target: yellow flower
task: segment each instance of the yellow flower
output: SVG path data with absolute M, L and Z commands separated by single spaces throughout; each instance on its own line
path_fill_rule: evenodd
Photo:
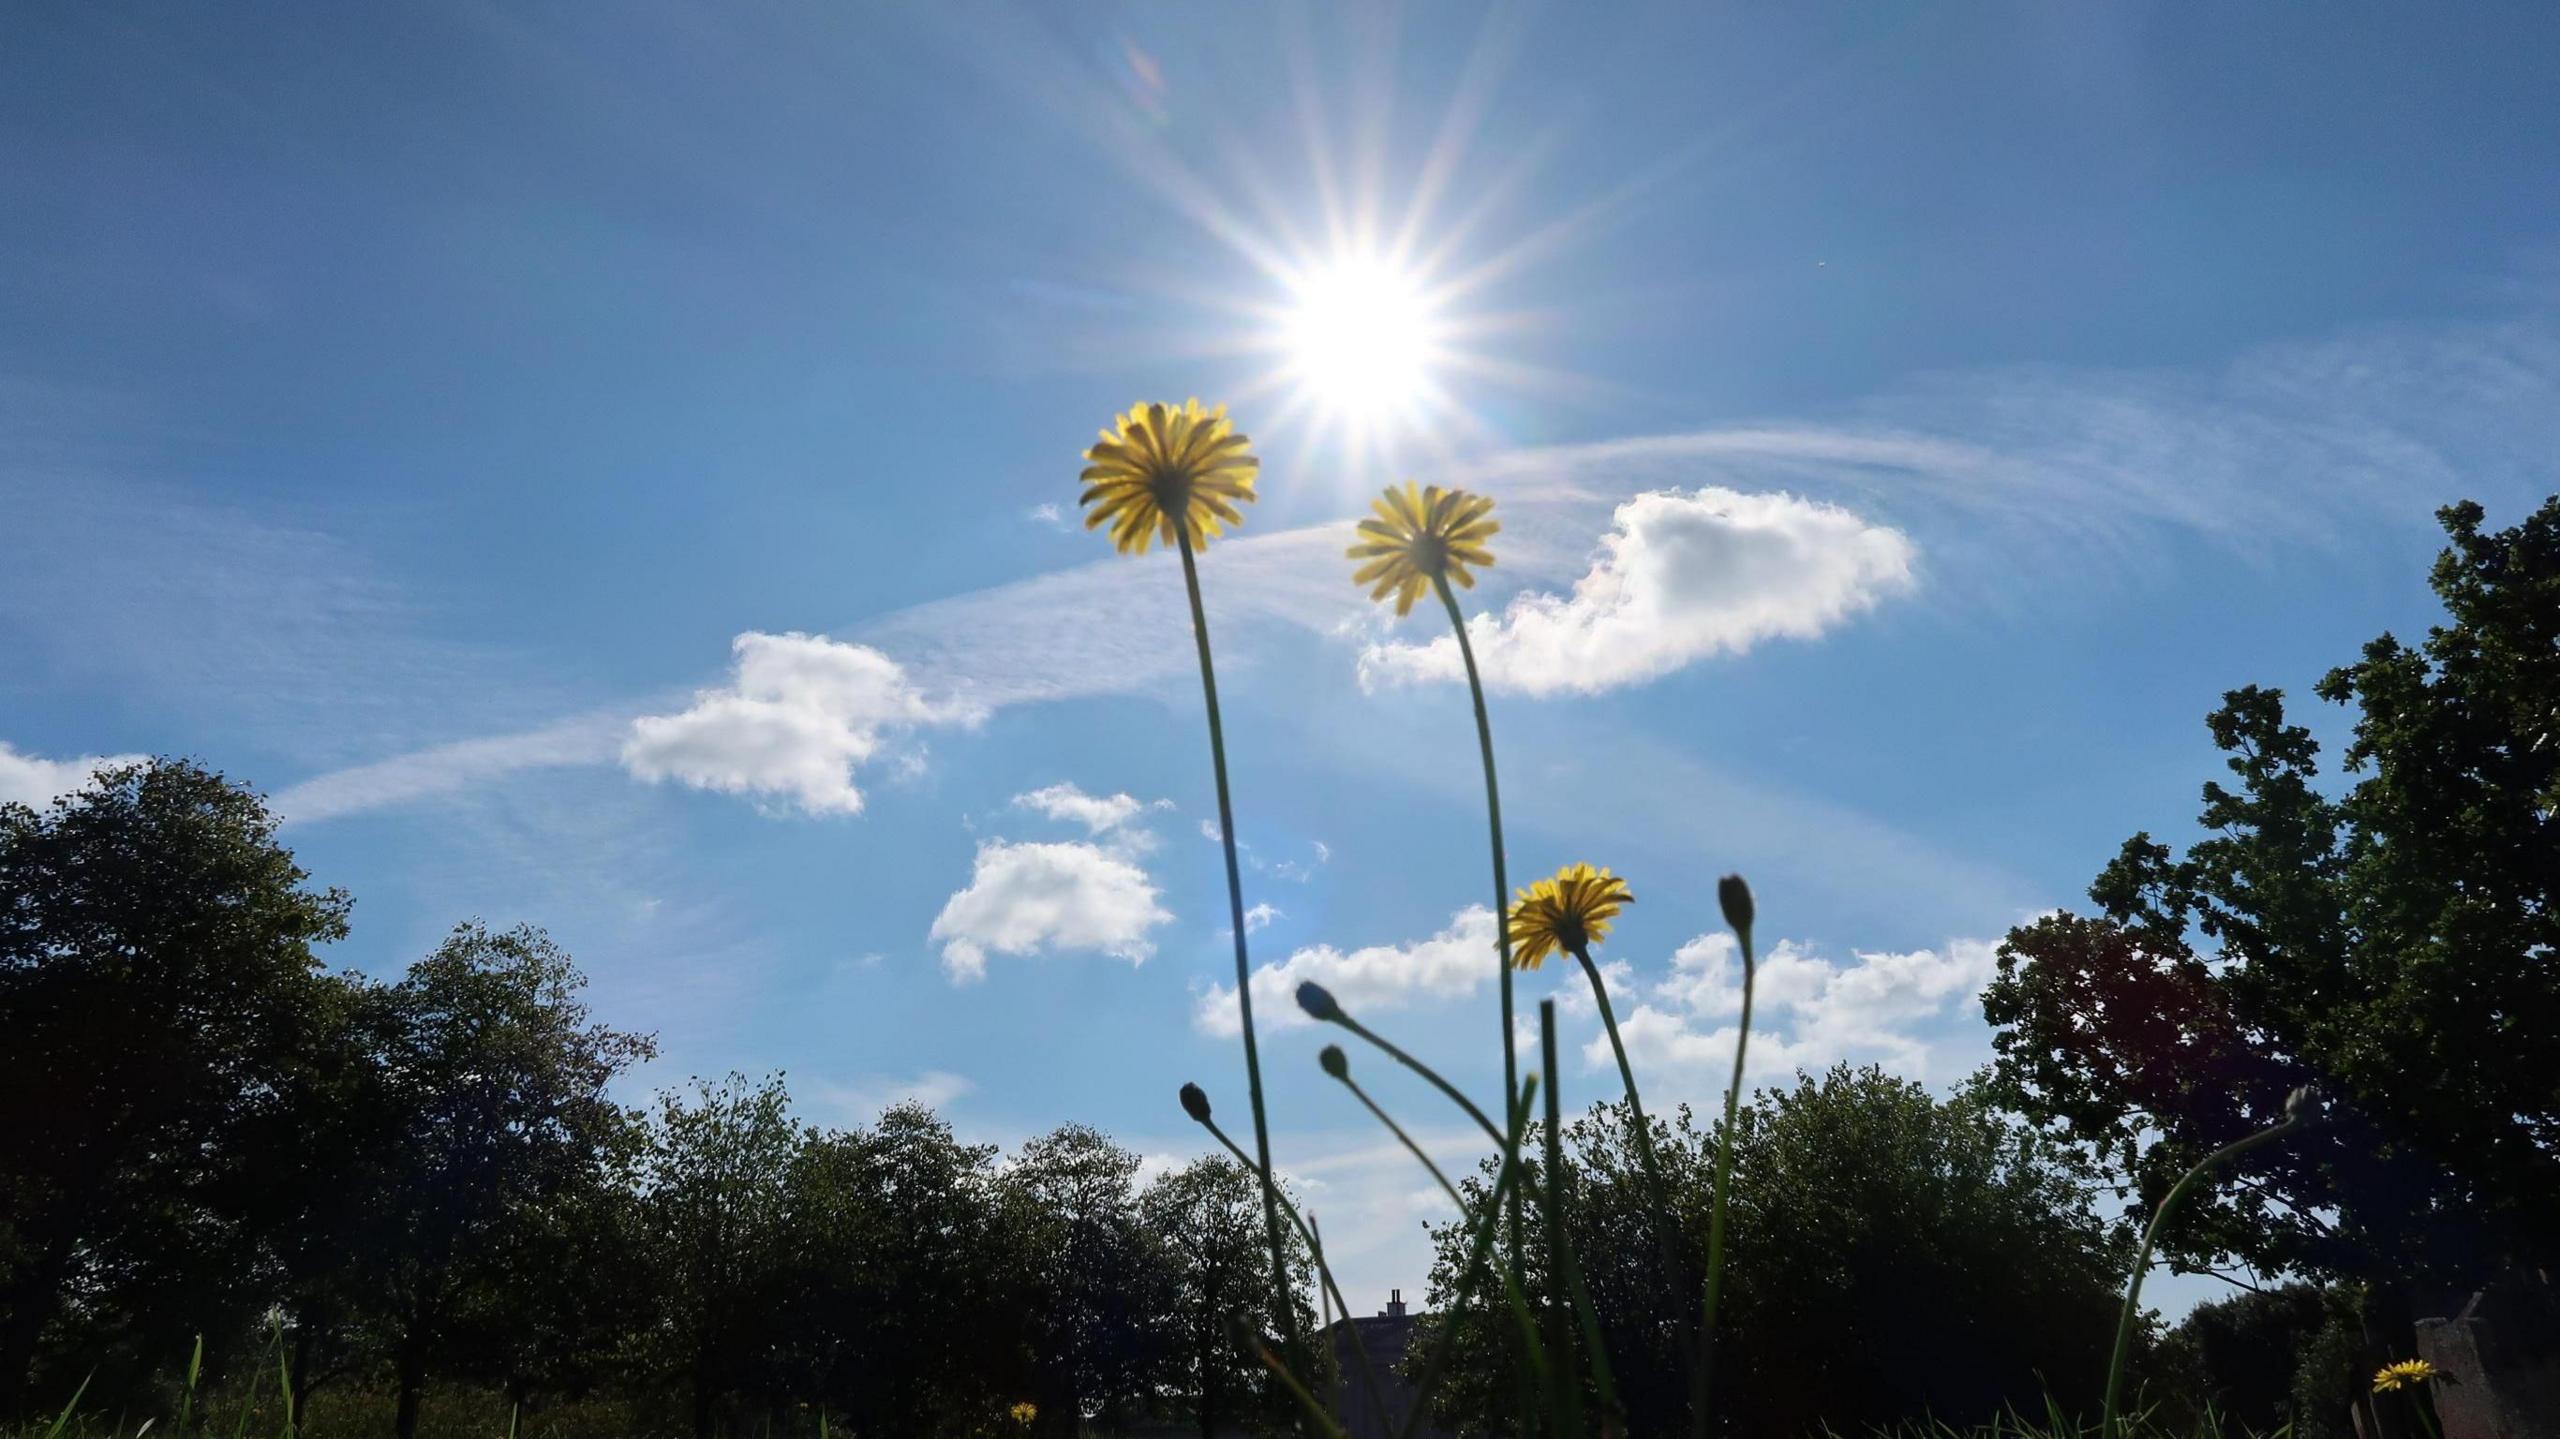
M 1020 1425 L 1028 1426 L 1037 1418 L 1037 1406 L 1029 1401 L 1021 1401 L 1012 1405 L 1008 1412 L 1012 1421 Z
M 2422 1358 L 2392 1363 L 2377 1371 L 2373 1383 L 2373 1393 L 2387 1392 L 2407 1387 L 2416 1387 L 2442 1378 L 2441 1372 Z
M 1196 549 L 1225 527 L 1242 523 L 1237 504 L 1253 501 L 1258 461 L 1249 453 L 1247 437 L 1234 430 L 1222 406 L 1205 410 L 1195 398 L 1175 407 L 1160 403 L 1137 405 L 1084 454 L 1082 505 L 1088 530 L 1110 524 L 1112 541 L 1122 553 L 1143 553 L 1158 536 L 1169 547 L 1185 532 Z
M 1353 575 L 1355 584 L 1375 586 L 1370 597 L 1374 602 L 1395 594 L 1397 615 L 1407 615 L 1416 599 L 1442 575 L 1468 589 L 1475 583 L 1467 565 L 1491 567 L 1495 560 L 1482 544 L 1501 527 L 1487 518 L 1494 505 L 1490 498 L 1434 485 L 1420 490 L 1409 480 L 1400 491 L 1392 486 L 1373 505 L 1377 518 L 1363 519 L 1357 526 L 1363 541 L 1346 552 L 1349 558 L 1370 560 Z
M 1635 902 L 1624 881 L 1603 868 L 1577 863 L 1559 870 L 1557 874 L 1522 890 L 1507 920 L 1516 968 L 1536 969 L 1548 954 L 1561 950 L 1578 954 L 1605 938 L 1610 922 L 1624 905 Z

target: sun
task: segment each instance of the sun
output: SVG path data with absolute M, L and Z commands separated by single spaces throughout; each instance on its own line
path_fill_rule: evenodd
M 1442 324 L 1426 282 L 1384 257 L 1349 254 L 1332 258 L 1291 275 L 1278 338 L 1288 379 L 1319 408 L 1360 426 L 1382 425 L 1424 409 L 1436 391 L 1436 370 L 1444 357 Z

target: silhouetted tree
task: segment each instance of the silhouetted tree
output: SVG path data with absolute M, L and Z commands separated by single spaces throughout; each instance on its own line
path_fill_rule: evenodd
M 158 1325 L 134 1340 L 142 1348 L 180 1344 L 190 1328 L 221 1330 L 220 1315 L 237 1310 L 263 1215 L 272 1211 L 277 1190 L 246 1141 L 298 1092 L 290 1076 L 327 1020 L 335 983 L 322 973 L 313 947 L 343 936 L 348 902 L 339 890 L 315 890 L 273 834 L 276 823 L 257 794 L 191 762 L 160 761 L 109 770 L 44 811 L 0 804 L 0 1146 L 0 1419 L 25 1409 L 30 1370 L 48 1326 L 74 1309 L 89 1336 Z
M 2316 686 L 2321 698 L 2356 710 L 2343 794 L 2318 779 L 2318 746 L 2270 688 L 2235 689 L 2207 722 L 2234 781 L 2204 786 L 2200 838 L 2183 853 L 2139 833 L 2091 886 L 2096 915 L 2057 914 L 2011 932 L 1983 1006 L 1998 1032 L 1997 1088 L 2005 1102 L 2094 1151 L 2151 1205 L 2198 1156 L 2272 1120 L 2292 1086 L 2317 1081 L 2333 1098 L 2331 1123 L 2260 1152 L 2186 1208 L 2165 1238 L 2165 1254 L 2188 1269 L 2240 1261 L 2262 1271 L 2373 1281 L 2377 1346 L 2407 1354 L 2411 1292 L 2456 1293 L 2509 1263 L 2560 1263 L 2560 809 L 2560 496 L 2513 529 L 2485 534 L 2476 504 L 2440 512 L 2450 540 L 2431 579 L 2451 618 L 2415 650 L 2386 635 Z
M 1714 1405 L 1719 1421 L 1740 1434 L 1799 1434 L 1826 1424 L 1844 1434 L 1925 1414 L 1959 1425 L 1990 1418 L 2006 1404 L 2037 1406 L 2049 1390 L 2067 1407 L 2093 1406 L 2112 1334 L 2124 1247 L 2092 1210 L 2092 1178 L 2073 1153 L 2006 1119 L 1971 1085 L 1947 1100 L 1879 1070 L 1842 1067 L 1757 1096 L 1740 1111 Z M 1686 1365 L 1676 1346 L 1699 1299 L 1692 1269 L 1674 1273 L 1661 1264 L 1654 1207 L 1623 1106 L 1599 1106 L 1567 1128 L 1568 1236 L 1584 1274 L 1633 1434 L 1680 1433 L 1687 1427 Z M 1453 1319 L 1445 1315 L 1458 1274 L 1460 1225 L 1435 1226 L 1434 1299 L 1458 1347 L 1440 1412 L 1455 1428 L 1499 1430 L 1517 1406 L 1518 1333 L 1507 1311 L 1477 1307 Z M 1655 1147 L 1685 1252 L 1703 1253 L 1714 1145 L 1686 1114 L 1655 1120 Z M 1532 1225 L 1524 1266 L 1535 1303 L 1554 1292 L 1550 1254 Z M 1466 1184 L 1474 1207 L 1489 1193 L 1490 1168 Z
M 1163 1349 L 1164 1388 L 1188 1408 L 1204 1439 L 1237 1426 L 1257 1431 L 1284 1429 L 1296 1416 L 1297 1406 L 1237 1339 L 1236 1325 L 1266 1336 L 1286 1332 L 1271 1288 L 1258 1176 L 1225 1157 L 1209 1155 L 1158 1177 L 1141 1192 L 1137 1204 L 1138 1218 L 1162 1266 L 1161 1310 L 1154 1323 Z M 1298 1333 L 1315 1333 L 1315 1317 L 1304 1300 L 1304 1282 L 1291 1298 L 1298 1308 Z M 1311 1276 L 1311 1258 L 1301 1244 L 1293 1245 L 1292 1272 Z
M 625 1151 L 634 1119 L 606 1093 L 610 1081 L 652 1052 L 650 1040 L 591 1023 L 576 996 L 585 982 L 568 955 L 530 926 L 502 933 L 465 923 L 391 989 L 382 1067 L 395 1115 L 383 1164 L 384 1339 L 397 1391 L 398 1439 L 413 1439 L 423 1385 L 434 1366 L 468 1372 L 474 1347 L 493 1338 L 468 1320 L 491 1318 L 483 1290 L 509 1291 L 527 1280 L 509 1266 L 538 1235 L 607 1182 L 611 1158 Z

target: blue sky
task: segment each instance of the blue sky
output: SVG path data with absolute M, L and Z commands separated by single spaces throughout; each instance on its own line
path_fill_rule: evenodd
M 391 974 L 463 917 L 544 923 L 585 963 L 599 1015 L 662 1039 L 634 1094 L 696 1074 L 784 1069 L 810 1117 L 846 1123 L 914 1093 L 988 1141 L 1087 1120 L 1160 1159 L 1199 1150 L 1172 1097 L 1191 1078 L 1241 1109 L 1213 799 L 1176 563 L 1122 559 L 1072 524 L 1078 449 L 1135 399 L 1225 397 L 1265 461 L 1262 502 L 1203 564 L 1225 688 L 1256 963 L 1315 976 L 1479 1088 L 1496 1071 L 1480 803 L 1467 711 L 1427 613 L 1396 625 L 1348 584 L 1344 525 L 1390 479 L 1469 483 L 1499 501 L 1501 563 L 1478 590 L 1519 877 L 1587 857 L 1629 875 L 1639 899 L 1605 953 L 1657 1095 L 1704 1099 L 1729 1053 L 1730 958 L 1714 940 L 1713 875 L 1750 874 L 1770 939 L 1768 1065 L 1872 1059 L 1943 1085 L 1988 1054 L 1970 999 L 2010 923 L 2065 903 L 2133 829 L 2181 834 L 2213 761 L 2199 718 L 2235 684 L 2306 685 L 2375 632 L 2423 628 L 2434 507 L 2475 496 L 2503 523 L 2552 487 L 2560 441 L 2560 18 L 2544 6 L 2408 7 L 1725 7 L 1317 9 L 1118 4 L 739 7 L 656 5 L 15 10 L 0 38 L 0 794 L 41 799 L 106 755 L 192 754 L 273 794 L 306 867 L 359 897 L 340 963 Z M 1280 1148 L 1364 1303 L 1423 1280 L 1426 1186 L 1314 1069 L 1310 1031 L 1268 1033 Z M 1298 319 L 1310 286 L 1391 267 L 1430 298 L 1429 341 L 1310 352 Z M 1609 1092 L 1593 1013 L 1565 991 L 1577 1097 Z M 1467 1139 L 1418 1093 L 1390 1090 L 1454 1161 Z

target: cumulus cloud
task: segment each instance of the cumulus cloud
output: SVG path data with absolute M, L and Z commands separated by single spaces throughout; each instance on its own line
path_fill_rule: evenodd
M 139 755 L 86 756 L 55 760 L 22 753 L 6 742 L 0 740 L 0 803 L 15 803 L 41 809 L 57 797 L 82 788 L 101 769 L 145 762 L 148 757 Z
M 876 649 L 805 634 L 747 632 L 733 641 L 734 671 L 728 686 L 698 692 L 691 707 L 677 714 L 640 717 L 631 723 L 621 750 L 622 763 L 634 776 L 647 781 L 674 780 L 697 788 L 769 798 L 814 815 L 852 815 L 865 805 L 854 774 L 897 734 L 925 725 L 974 722 L 979 712 L 966 706 L 930 700 L 913 685 L 897 663 Z
M 1995 969 L 1996 941 L 1956 938 L 1933 950 L 1855 952 L 1848 963 L 1833 963 L 1797 941 L 1781 940 L 1759 962 L 1749 1069 L 1754 1082 L 1782 1080 L 1798 1068 L 1817 1070 L 1844 1060 L 1877 1062 L 1915 1078 L 1944 1081 L 1984 1055 L 1987 1039 L 1978 1026 L 1964 1023 L 1972 1002 Z M 1674 953 L 1672 971 L 1621 1022 L 1621 1035 L 1638 1069 L 1654 1064 L 1695 1081 L 1730 1071 L 1740 999 L 1739 947 L 1729 934 L 1715 933 L 1694 938 Z M 1614 1064 L 1603 1036 L 1586 1045 L 1585 1062 L 1594 1066 Z
M 1095 951 L 1140 964 L 1155 951 L 1149 932 L 1172 919 L 1147 873 L 1128 855 L 1092 843 L 1017 843 L 995 838 L 979 846 L 970 884 L 950 897 L 932 925 L 929 938 L 942 944 L 943 966 L 955 984 L 983 979 L 988 953 L 1024 956 L 1052 952 Z
M 1284 912 L 1265 902 L 1252 905 L 1245 913 L 1245 927 L 1248 934 L 1258 932 L 1284 916 Z
M 1446 999 L 1468 995 L 1492 975 L 1496 944 L 1492 911 L 1481 905 L 1459 910 L 1444 929 L 1429 938 L 1405 944 L 1378 945 L 1347 952 L 1326 944 L 1299 949 L 1279 964 L 1261 966 L 1252 976 L 1253 995 L 1261 1021 L 1281 1028 L 1311 1025 L 1294 1000 L 1297 986 L 1311 980 L 1324 985 L 1351 1013 L 1365 1015 L 1404 1007 L 1419 999 Z M 1194 1028 L 1209 1035 L 1235 1036 L 1241 1029 L 1233 987 L 1213 985 L 1199 995 L 1194 1009 Z
M 1125 825 L 1147 808 L 1143 803 L 1127 793 L 1098 796 L 1088 794 L 1071 782 L 1061 782 L 1015 796 L 1011 802 L 1017 807 L 1030 809 L 1052 819 L 1081 824 L 1091 833 L 1099 835 Z
M 1706 487 L 1645 492 L 1619 505 L 1592 565 L 1567 595 L 1531 590 L 1515 596 L 1500 615 L 1480 615 L 1471 624 L 1472 643 L 1489 684 L 1535 695 L 1572 691 L 1590 693 L 1648 680 L 1716 654 L 1743 652 L 1769 638 L 1813 638 L 1912 584 L 1916 548 L 1905 535 L 1838 506 L 1780 492 L 1754 493 Z M 1418 645 L 1390 642 L 1370 646 L 1359 660 L 1364 685 L 1464 678 L 1453 636 Z

